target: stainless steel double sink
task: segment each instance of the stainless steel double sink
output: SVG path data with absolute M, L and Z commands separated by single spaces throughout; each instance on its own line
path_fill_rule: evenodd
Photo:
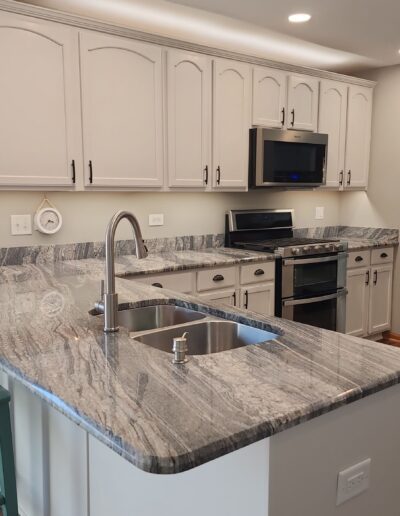
M 200 355 L 220 352 L 253 344 L 259 344 L 277 338 L 276 334 L 235 322 L 222 319 L 193 310 L 173 305 L 164 305 L 161 304 L 118 311 L 118 324 L 128 330 L 133 339 L 164 352 L 172 353 L 173 339 L 181 336 L 186 332 L 188 355 Z

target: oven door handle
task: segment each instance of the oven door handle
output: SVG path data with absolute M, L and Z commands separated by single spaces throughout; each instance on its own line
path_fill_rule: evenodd
M 335 256 L 318 257 L 314 258 L 294 259 L 292 258 L 283 260 L 283 265 L 296 265 L 309 264 L 320 263 L 338 261 L 338 255 L 333 255 Z
M 347 289 L 343 289 L 333 294 L 322 296 L 312 297 L 314 298 L 299 299 L 287 300 L 283 301 L 283 306 L 291 306 L 307 304 L 335 299 L 347 295 L 348 291 Z

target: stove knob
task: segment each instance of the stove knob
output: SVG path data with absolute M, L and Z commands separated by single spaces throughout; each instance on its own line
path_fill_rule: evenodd
M 332 248 L 331 244 L 325 244 L 324 246 L 325 250 L 329 251 L 333 249 Z
M 303 248 L 303 252 L 306 253 L 310 252 L 310 247 L 308 246 L 304 246 Z
M 341 244 L 339 243 L 335 243 L 337 244 L 333 244 L 335 245 L 333 246 L 336 251 L 340 251 L 341 249 Z
M 292 251 L 291 251 L 293 255 L 298 255 L 300 253 L 300 249 L 295 247 L 296 248 L 292 248 Z
M 319 252 L 324 248 L 320 245 L 315 245 L 314 247 L 314 251 Z

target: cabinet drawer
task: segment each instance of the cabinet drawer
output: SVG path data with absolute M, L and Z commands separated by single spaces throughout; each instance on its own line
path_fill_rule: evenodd
M 215 289 L 219 289 L 227 287 L 234 286 L 236 282 L 235 279 L 235 267 L 229 268 L 217 268 L 210 270 L 205 270 L 197 272 L 197 290 L 202 291 Z
M 348 256 L 348 260 L 347 265 L 348 268 L 365 267 L 370 265 L 370 261 L 371 253 L 368 249 L 364 251 L 360 251 L 350 252 Z
M 259 283 L 265 281 L 273 280 L 275 276 L 275 261 L 264 263 L 258 263 L 249 265 L 245 265 L 240 267 L 240 283 L 242 284 Z
M 373 265 L 378 264 L 389 263 L 393 262 L 394 253 L 394 249 L 392 248 L 381 248 L 379 249 L 373 249 L 371 253 L 371 262 Z
M 183 273 L 169 274 L 169 273 L 157 275 L 139 276 L 131 278 L 144 284 L 156 286 L 162 288 L 166 288 L 177 292 L 184 293 L 192 293 L 192 272 L 185 272 Z

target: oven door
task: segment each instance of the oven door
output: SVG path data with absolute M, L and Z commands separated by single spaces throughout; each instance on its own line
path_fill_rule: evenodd
M 284 259 L 282 265 L 282 298 L 299 298 L 312 297 L 333 292 L 346 286 L 346 271 L 347 253 L 339 253 L 334 255 L 303 258 L 294 258 Z
M 297 322 L 302 323 L 321 328 L 344 333 L 345 331 L 346 305 L 346 301 L 347 289 L 344 288 L 332 294 L 304 299 L 288 299 L 282 301 L 282 317 Z

